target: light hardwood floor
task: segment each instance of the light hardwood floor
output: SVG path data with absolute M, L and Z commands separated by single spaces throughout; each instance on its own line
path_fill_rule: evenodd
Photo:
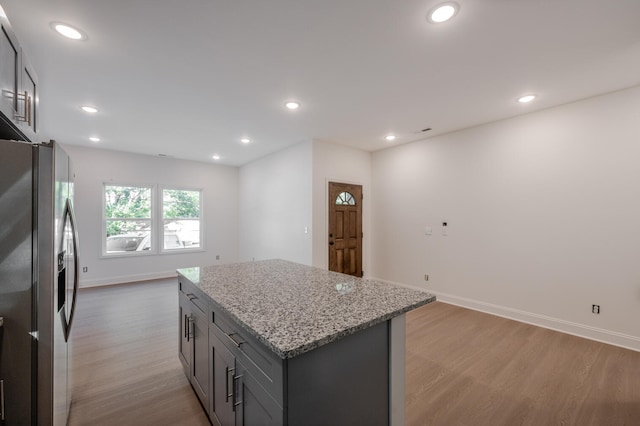
M 433 303 L 409 313 L 407 323 L 407 425 L 562 425 L 597 426 L 640 425 L 640 353 L 442 303 Z
M 157 425 L 209 425 L 208 420 L 183 373 L 178 357 L 178 346 L 177 279 L 82 289 L 78 297 L 78 306 L 72 332 L 73 352 L 73 400 L 69 422 L 69 426 L 102 425 L 134 426 Z
M 640 425 L 640 353 L 627 350 L 441 303 L 434 303 L 410 312 L 407 317 L 407 425 L 457 426 L 508 425 Z M 80 290 L 74 327 L 73 402 L 69 425 L 209 425 L 208 421 L 184 375 L 177 357 L 177 285 L 174 279 Z

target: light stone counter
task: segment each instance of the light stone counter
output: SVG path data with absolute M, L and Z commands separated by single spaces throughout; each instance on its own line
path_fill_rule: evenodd
M 434 295 L 374 280 L 359 278 L 281 260 L 268 260 L 213 266 L 178 269 L 178 273 L 199 288 L 244 329 L 263 343 L 282 359 L 294 357 L 354 333 L 395 317 L 420 306 L 435 301 Z

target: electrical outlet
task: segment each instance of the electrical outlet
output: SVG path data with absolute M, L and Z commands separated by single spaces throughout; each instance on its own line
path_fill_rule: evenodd
M 596 314 L 600 314 L 600 305 L 594 305 L 596 304 L 592 305 L 592 313 Z
M 87 273 L 88 271 L 88 267 L 84 266 L 86 267 L 83 267 L 83 273 Z
M 216 255 L 216 260 L 220 260 L 220 255 Z
M 427 274 L 424 275 L 424 280 L 427 281 L 429 280 L 429 275 Z

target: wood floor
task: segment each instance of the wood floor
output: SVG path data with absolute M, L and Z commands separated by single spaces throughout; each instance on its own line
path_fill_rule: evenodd
M 627 350 L 441 303 L 434 303 L 409 313 L 407 319 L 407 425 L 461 426 L 506 425 L 640 425 L 640 353 Z M 73 402 L 69 425 L 196 425 L 209 425 L 207 419 L 184 375 L 177 357 L 177 292 L 175 279 L 80 290 L 74 328 Z
M 132 426 L 161 425 L 209 425 L 208 420 L 183 373 L 178 357 L 178 345 L 177 280 L 173 279 L 124 285 L 83 289 L 79 292 L 77 310 L 72 332 L 73 354 L 73 400 L 69 422 L 69 426 L 103 425 Z
M 596 426 L 640 425 L 640 353 L 513 321 L 441 303 L 435 303 L 409 313 L 407 323 L 407 425 L 563 425 Z

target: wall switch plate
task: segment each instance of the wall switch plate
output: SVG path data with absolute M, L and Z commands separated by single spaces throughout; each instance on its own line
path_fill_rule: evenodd
M 216 260 L 220 260 L 220 255 L 216 255 Z
M 600 305 L 594 305 L 596 304 L 592 305 L 592 313 L 597 314 L 601 313 L 600 312 Z
M 82 273 L 87 273 L 88 271 L 88 267 L 84 266 L 86 267 L 83 267 L 82 271 L 84 272 Z
M 442 224 L 442 234 L 443 236 L 447 236 L 448 234 L 448 223 L 443 221 Z
M 424 280 L 427 281 L 429 280 L 429 275 L 427 274 L 424 275 Z

